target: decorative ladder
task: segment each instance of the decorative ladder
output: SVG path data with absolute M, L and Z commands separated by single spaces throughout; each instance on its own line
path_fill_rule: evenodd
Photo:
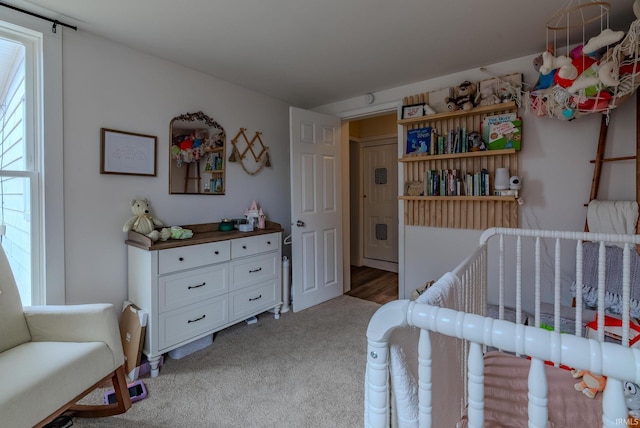
M 594 164 L 594 170 L 590 194 L 589 198 L 589 202 L 597 198 L 601 176 L 602 167 L 605 162 L 612 162 L 628 160 L 636 160 L 635 174 L 636 192 L 636 201 L 640 202 L 640 111 L 640 95 L 636 94 L 636 154 L 629 156 L 605 158 L 605 151 L 608 127 L 607 116 L 603 114 L 602 116 L 598 143 L 595 160 L 589 161 Z M 640 220 L 636 226 L 636 233 L 640 233 Z M 588 231 L 588 225 L 585 219 L 585 231 Z M 640 246 L 638 249 L 640 255 Z

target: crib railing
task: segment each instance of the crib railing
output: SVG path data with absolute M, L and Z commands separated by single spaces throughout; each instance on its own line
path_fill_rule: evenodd
M 379 309 L 371 320 L 367 334 L 368 339 L 365 425 L 372 427 L 389 427 L 389 339 L 393 330 L 399 327 L 414 326 L 422 329 L 418 346 L 419 382 L 419 411 L 420 427 L 445 426 L 432 423 L 432 399 L 439 389 L 432 372 L 433 354 L 430 332 L 438 332 L 451 338 L 452 349 L 462 349 L 461 356 L 447 359 L 446 367 L 436 367 L 437 372 L 464 379 L 465 388 L 463 397 L 447 397 L 451 401 L 460 403 L 460 413 L 467 407 L 470 427 L 481 427 L 484 419 L 483 351 L 489 346 L 513 353 L 532 357 L 529 380 L 529 426 L 547 427 L 547 389 L 544 368 L 544 360 L 592 371 L 609 377 L 603 397 L 603 427 L 620 426 L 620 420 L 627 417 L 622 385 L 623 380 L 640 381 L 640 351 L 628 347 L 629 339 L 630 255 L 640 241 L 640 236 L 593 233 L 494 228 L 482 234 L 478 248 L 452 271 L 459 280 L 452 292 L 453 298 L 444 303 L 428 289 L 421 304 L 404 300 L 392 302 Z M 604 343 L 604 298 L 598 300 L 598 340 L 582 338 L 582 242 L 599 242 L 598 277 L 598 294 L 604 296 L 606 272 L 605 257 L 607 243 L 621 243 L 624 247 L 623 298 L 624 302 L 622 345 Z M 576 283 L 575 334 L 560 334 L 563 241 L 573 241 L 575 245 L 575 279 Z M 539 328 L 541 316 L 541 293 L 543 278 L 543 255 L 549 249 L 549 239 L 553 244 L 553 306 L 554 332 Z M 485 317 L 489 270 L 497 256 L 499 320 Z M 534 323 L 530 326 L 523 325 L 523 289 L 534 287 Z M 515 286 L 515 323 L 504 320 L 506 285 Z M 528 267 L 531 262 L 523 259 L 523 245 L 534 245 L 533 278 L 523 278 L 523 264 Z M 489 252 L 490 240 L 499 242 L 497 252 Z M 512 244 L 510 236 L 515 239 L 515 249 L 507 246 Z M 509 277 L 508 272 L 515 272 L 515 278 Z M 460 348 L 459 340 L 465 341 Z
M 397 328 L 410 326 L 407 310 L 408 301 L 400 300 L 386 304 L 380 308 L 370 322 L 367 333 L 368 343 L 365 426 L 381 428 L 390 426 L 390 414 L 389 353 L 389 342 L 392 331 Z M 486 310 L 487 273 L 486 268 L 487 252 L 485 243 L 473 250 L 473 254 L 460 263 L 455 275 L 460 284 L 453 288 L 444 301 L 441 295 L 437 295 L 433 287 L 425 292 L 423 299 L 437 305 L 441 305 L 467 313 L 484 315 Z M 468 360 L 468 347 L 460 340 L 455 337 L 447 337 L 440 341 L 439 353 L 454 363 L 446 366 L 445 371 L 435 378 L 436 388 L 445 386 L 441 383 L 451 382 L 455 379 L 462 383 L 462 394 L 451 399 L 457 402 L 457 411 L 461 414 L 467 403 L 466 361 Z M 420 417 L 431 421 L 432 401 L 429 389 L 420 388 Z M 432 378 L 430 372 L 423 367 L 419 371 L 420 382 Z M 440 426 L 451 426 L 451 421 L 455 421 L 455 415 L 445 415 L 449 418 L 446 422 L 440 421 Z M 427 343 L 421 337 L 429 335 L 424 329 L 420 334 L 420 344 Z
M 481 428 L 484 422 L 483 346 L 491 346 L 507 351 L 532 357 L 528 380 L 529 392 L 529 427 L 547 427 L 547 389 L 544 362 L 556 357 L 558 363 L 573 367 L 577 367 L 607 376 L 607 385 L 603 394 L 603 426 L 608 428 L 619 427 L 621 421 L 628 417 L 624 396 L 623 383 L 626 379 L 640 384 L 640 350 L 571 335 L 557 333 L 534 327 L 438 307 L 404 300 L 390 303 L 385 314 L 426 331 L 431 331 L 463 339 L 469 343 L 469 354 L 465 365 L 468 371 L 468 427 Z M 437 427 L 432 422 L 431 396 L 438 393 L 431 382 L 433 354 L 442 350 L 432 348 L 429 334 L 422 334 L 418 348 L 419 379 L 419 395 L 420 427 Z M 367 373 L 369 381 L 370 395 L 376 380 L 386 379 L 388 375 L 384 363 L 377 358 L 383 350 L 376 341 L 370 340 Z M 382 421 L 376 424 L 377 418 L 369 414 L 370 426 L 389 426 Z
M 575 336 L 583 336 L 583 264 L 584 260 L 583 247 L 584 242 L 597 243 L 599 247 L 598 266 L 598 301 L 597 314 L 598 324 L 597 333 L 599 341 L 604 341 L 605 301 L 607 271 L 606 270 L 606 254 L 608 245 L 623 245 L 622 299 L 623 305 L 622 316 L 622 345 L 629 346 L 629 333 L 631 290 L 631 255 L 640 241 L 640 235 L 622 235 L 598 233 L 500 228 L 492 228 L 485 231 L 480 238 L 481 245 L 489 243 L 493 239 L 500 241 L 497 255 L 498 261 L 499 319 L 504 319 L 505 291 L 507 284 L 514 284 L 516 293 L 515 304 L 516 323 L 521 324 L 523 311 L 522 302 L 523 279 L 522 274 L 523 260 L 522 256 L 524 241 L 528 240 L 534 247 L 534 273 L 533 284 L 529 282 L 524 285 L 533 285 L 534 289 L 534 325 L 539 328 L 541 317 L 541 282 L 543 278 L 542 267 L 542 248 L 553 244 L 553 326 L 555 331 L 560 331 L 560 322 L 562 306 L 561 293 L 563 283 L 561 276 L 563 255 L 562 250 L 562 243 L 572 241 L 575 245 L 575 303 L 573 316 L 575 320 Z M 505 274 L 506 256 L 515 254 L 515 277 L 507 279 Z M 507 248 L 506 237 L 515 237 L 515 248 Z

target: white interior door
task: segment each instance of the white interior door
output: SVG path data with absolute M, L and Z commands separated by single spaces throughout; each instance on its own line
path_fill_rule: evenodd
M 317 113 L 290 107 L 290 129 L 292 250 L 292 289 L 293 311 L 296 312 L 341 295 L 343 291 L 342 210 L 342 165 L 340 141 L 340 119 Z
M 397 176 L 397 144 L 378 144 L 363 146 L 363 204 L 364 234 L 363 253 L 365 265 L 397 271 L 397 266 L 378 264 L 376 262 L 398 263 L 398 208 L 397 199 L 398 195 Z

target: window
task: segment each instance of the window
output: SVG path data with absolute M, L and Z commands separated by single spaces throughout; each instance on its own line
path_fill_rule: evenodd
M 51 28 L 33 17 L 10 11 L 0 20 L 0 240 L 10 262 L 24 305 L 64 303 L 64 257 L 63 253 L 62 182 L 62 135 L 61 44 L 60 35 L 47 35 Z M 44 170 L 48 174 L 45 181 Z
M 26 107 L 25 70 L 25 44 L 2 37 L 0 41 L 0 55 L 3 59 L 0 79 L 3 83 L 0 109 L 0 240 L 8 258 L 24 303 L 31 304 L 35 293 L 37 301 L 38 290 L 32 290 L 32 271 L 37 278 L 38 260 L 32 257 L 31 205 L 30 194 L 31 181 L 37 177 L 31 161 L 33 155 L 26 152 L 33 152 L 25 137 L 25 111 Z M 32 268 L 32 262 L 36 267 L 35 272 Z

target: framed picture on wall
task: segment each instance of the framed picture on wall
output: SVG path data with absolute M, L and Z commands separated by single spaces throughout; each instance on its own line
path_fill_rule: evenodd
M 156 152 L 157 144 L 157 137 L 153 136 L 101 128 L 101 174 L 116 174 L 150 176 L 156 176 L 156 172 L 157 156 Z

